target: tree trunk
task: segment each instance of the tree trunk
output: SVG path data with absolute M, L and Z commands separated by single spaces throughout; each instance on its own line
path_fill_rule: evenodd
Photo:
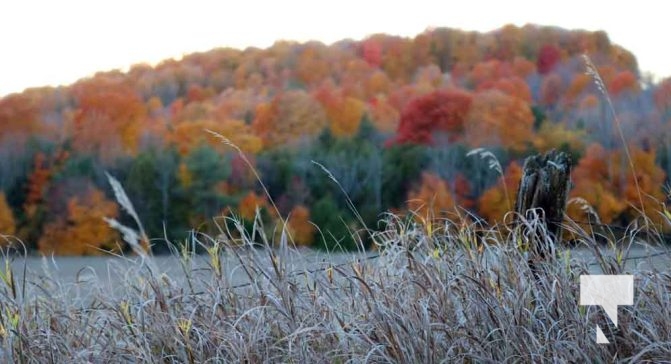
M 517 216 L 517 224 L 521 229 L 520 233 L 528 238 L 530 256 L 528 261 L 535 272 L 534 262 L 543 260 L 554 254 L 550 251 L 554 243 L 561 241 L 562 224 L 570 183 L 570 159 L 566 153 L 553 150 L 544 155 L 536 155 L 528 157 L 525 162 L 516 200 L 515 209 Z

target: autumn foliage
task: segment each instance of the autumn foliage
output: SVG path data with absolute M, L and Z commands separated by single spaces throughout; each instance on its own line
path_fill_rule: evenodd
M 522 168 L 517 162 L 513 162 L 506 168 L 504 177 L 484 192 L 478 201 L 478 205 L 481 216 L 491 223 L 503 222 L 506 213 L 510 212 L 514 207 L 514 200 L 523 172 Z
M 202 120 L 186 121 L 180 123 L 175 126 L 169 136 L 169 139 L 182 155 L 187 155 L 192 151 L 204 145 L 209 145 L 216 149 L 224 149 L 221 141 L 213 138 L 211 134 L 204 132 L 207 130 L 218 134 L 226 138 L 239 147 L 242 151 L 254 154 L 259 152 L 263 146 L 263 140 L 253 132 L 251 126 L 240 120 L 228 119 L 222 121 L 206 120 Z
M 95 188 L 90 188 L 83 195 L 72 197 L 67 201 L 66 214 L 45 225 L 43 234 L 38 243 L 38 247 L 41 253 L 48 255 L 52 254 L 61 255 L 101 255 L 106 251 L 118 251 L 122 246 L 118 233 L 114 230 L 104 221 L 103 217 L 118 218 L 118 208 L 116 204 L 106 198 L 103 192 Z
M 315 93 L 315 97 L 322 105 L 329 121 L 329 127 L 334 136 L 341 137 L 351 137 L 357 132 L 361 121 L 366 112 L 365 103 L 360 100 L 350 96 L 346 96 L 342 90 L 336 90 L 328 85 L 324 85 Z
M 73 139 L 75 150 L 82 152 L 94 152 L 104 156 L 120 152 L 133 154 L 137 151 L 142 123 L 145 119 L 146 113 L 146 108 L 143 102 L 130 85 L 121 80 L 99 78 L 77 85 L 74 92 L 78 106 L 78 110 L 74 117 Z
M 621 213 L 627 208 L 627 202 L 619 198 L 617 189 L 613 188 L 615 170 L 616 166 L 610 165 L 612 157 L 608 151 L 599 144 L 593 144 L 588 147 L 585 156 L 579 163 L 573 172 L 574 180 L 577 180 L 576 185 L 572 192 L 572 196 L 584 198 L 598 214 L 598 218 L 604 223 L 610 223 Z M 583 221 L 583 219 L 575 219 L 578 221 Z M 574 212 L 576 207 L 572 207 Z
M 436 175 L 428 172 L 423 172 L 419 186 L 409 192 L 408 197 L 408 209 L 414 213 L 420 220 L 429 221 L 437 219 L 454 217 L 456 204 L 453 195 L 448 186 L 447 182 Z
M 538 53 L 537 66 L 538 72 L 541 74 L 546 74 L 552 71 L 559 62 L 561 57 L 561 52 L 559 48 L 551 44 L 544 44 Z
M 266 202 L 264 197 L 250 191 L 240 201 L 238 208 L 238 210 L 242 218 L 246 219 L 251 221 L 255 219 L 257 211 L 266 206 Z
M 252 128 L 263 141 L 265 147 L 270 148 L 277 146 L 295 143 L 302 139 L 314 137 L 328 124 L 327 116 L 322 106 L 312 97 L 304 91 L 289 91 L 273 98 L 270 102 L 261 104 L 257 107 L 255 120 L 253 121 Z
M 439 132 L 447 133 L 449 140 L 459 139 L 464 129 L 464 122 L 474 99 L 470 93 L 459 90 L 440 90 L 417 98 L 409 103 L 402 112 L 397 134 L 397 143 L 416 143 L 425 144 L 432 143 L 434 139 L 433 134 Z
M 108 199 L 105 171 L 117 176 L 126 189 L 149 233 L 167 251 L 168 241 L 185 241 L 194 227 L 203 233 L 218 234 L 221 215 L 240 217 L 247 228 L 258 222 L 275 238 L 284 223 L 295 243 L 304 245 L 356 247 L 352 232 L 361 232 L 361 242 L 371 242 L 367 228 L 376 227 L 385 210 L 426 219 L 453 217 L 457 210 L 496 224 L 509 211 L 521 172 L 520 163 L 530 154 L 556 149 L 570 153 L 574 163 L 571 197 L 590 205 L 591 210 L 572 202 L 568 214 L 577 221 L 594 220 L 594 212 L 602 223 L 624 225 L 645 215 L 658 225 L 664 221 L 658 212 L 667 199 L 663 189 L 671 169 L 671 78 L 658 83 L 642 78 L 634 55 L 610 41 L 605 32 L 569 31 L 554 27 L 508 25 L 485 34 L 446 28 L 431 28 L 412 38 L 378 34 L 359 40 L 344 40 L 334 43 L 279 41 L 267 48 L 222 48 L 121 71 L 101 72 L 68 86 L 35 88 L 0 98 L 0 234 L 16 234 L 31 248 L 49 254 L 90 254 L 119 249 L 118 236 L 101 219 L 119 215 L 117 204 Z M 466 153 L 476 148 L 488 148 L 499 160 L 501 171 L 474 162 Z M 617 130 L 621 128 L 626 139 L 629 158 Z M 585 53 L 594 62 L 587 73 Z M 313 220 L 326 230 L 317 235 Z M 260 195 L 259 180 L 266 190 Z
M 47 163 L 46 157 L 43 153 L 39 153 L 34 156 L 33 167 L 33 171 L 28 176 L 27 192 L 24 207 L 27 215 L 31 217 L 34 213 L 37 206 L 42 202 L 47 184 L 52 175 L 51 169 Z
M 295 244 L 302 246 L 310 246 L 314 241 L 314 237 L 317 229 L 310 221 L 310 211 L 306 206 L 300 205 L 296 205 L 292 210 L 289 215 L 288 228 Z
M 14 94 L 0 99 L 0 140 L 7 135 L 11 135 L 15 137 L 19 134 L 28 134 L 36 132 L 40 125 L 38 122 L 39 114 L 39 106 L 36 100 L 25 94 Z
M 590 208 L 584 208 L 580 203 L 570 206 L 569 213 L 576 221 L 583 222 L 596 219 L 602 223 L 608 224 L 614 222 L 618 218 L 626 216 L 630 219 L 639 217 L 643 214 L 656 223 L 661 223 L 661 216 L 657 213 L 651 213 L 660 210 L 659 204 L 666 199 L 661 188 L 666 177 L 664 171 L 659 167 L 655 165 L 655 154 L 653 150 L 645 150 L 637 147 L 631 148 L 631 157 L 635 167 L 635 172 L 628 168 L 628 162 L 622 150 L 608 150 L 598 144 L 592 144 L 587 149 L 586 155 L 579 163 L 573 172 L 575 187 L 571 193 L 571 197 L 579 197 L 585 200 Z M 589 216 L 595 211 L 598 216 Z
M 618 96 L 622 93 L 627 91 L 630 92 L 638 92 L 640 89 L 639 82 L 636 76 L 629 70 L 624 70 L 626 71 L 619 72 L 611 81 L 609 85 L 609 92 L 614 96 Z
M 14 234 L 16 230 L 16 224 L 13 213 L 11 209 L 7 203 L 6 197 L 4 193 L 0 191 L 0 235 L 10 236 Z M 2 245 L 6 240 L 0 237 L 0 245 Z
M 506 94 L 497 90 L 488 90 L 479 93 L 474 97 L 472 108 L 468 114 L 465 132 L 466 143 L 474 147 L 490 147 L 501 145 L 514 151 L 524 151 L 532 141 L 534 116 L 528 104 L 521 99 Z

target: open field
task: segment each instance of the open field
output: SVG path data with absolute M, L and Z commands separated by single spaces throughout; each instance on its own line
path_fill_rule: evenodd
M 203 280 L 212 273 L 212 264 L 207 254 L 193 256 L 186 266 L 182 257 L 171 255 L 160 255 L 149 258 L 150 263 L 137 256 L 117 257 L 90 256 L 86 257 L 70 257 L 66 256 L 46 257 L 30 256 L 26 258 L 18 257 L 11 258 L 13 270 L 18 274 L 22 272 L 25 264 L 28 281 L 38 282 L 48 275 L 60 283 L 61 287 L 76 291 L 76 294 L 85 298 L 89 291 L 123 289 L 136 274 L 141 274 L 142 270 L 149 271 L 148 264 L 152 265 L 152 270 L 173 280 L 177 285 L 186 283 L 188 271 L 191 279 L 198 280 L 199 275 Z M 293 250 L 289 253 L 291 261 L 287 263 L 290 270 L 297 273 L 327 268 L 331 264 L 342 264 L 378 255 L 374 253 L 366 253 L 362 254 L 348 253 L 329 254 L 308 249 L 297 251 Z M 241 285 L 251 281 L 244 272 L 240 260 L 232 253 L 223 252 L 220 257 L 221 261 L 222 273 L 232 285 Z M 271 266 L 269 254 L 259 249 L 256 257 L 267 267 Z M 251 259 L 252 251 L 239 250 L 238 254 Z
M 659 361 L 671 359 L 671 278 L 668 255 L 636 246 L 629 251 L 630 260 L 617 259 L 621 251 L 603 250 L 600 257 L 585 247 L 562 251 L 532 269 L 526 264 L 527 252 L 511 244 L 473 245 L 467 234 L 444 234 L 389 228 L 379 239 L 387 244 L 376 257 L 296 251 L 286 247 L 270 249 L 244 249 L 215 246 L 204 256 L 193 256 L 120 259 L 100 258 L 41 258 L 15 259 L 10 269 L 3 270 L 0 307 L 0 358 L 16 362 L 395 362 L 563 362 Z M 635 274 L 634 306 L 620 306 L 618 328 L 609 327 L 603 313 L 595 306 L 579 306 L 579 275 L 604 272 L 611 274 Z M 595 324 L 600 324 L 612 344 L 600 345 L 595 342 Z
M 46 274 L 67 286 L 74 288 L 79 287 L 80 293 L 86 295 L 86 286 L 116 288 L 127 284 L 123 275 L 130 272 L 142 264 L 142 258 L 136 256 L 122 257 L 102 257 L 98 256 L 80 257 L 46 257 L 30 256 L 26 258 L 17 257 L 11 258 L 13 270 L 19 274 L 25 265 L 30 280 L 37 281 Z M 370 260 L 366 263 L 373 265 L 378 253 L 374 252 L 362 253 L 329 253 L 307 249 L 303 249 L 291 253 L 291 270 L 297 273 L 326 269 L 331 263 L 336 265 L 352 262 Z M 640 244 L 632 247 L 625 265 L 625 271 L 648 270 L 671 271 L 671 250 L 667 248 L 647 246 Z M 177 281 L 186 279 L 180 257 L 172 255 L 160 255 L 151 258 L 158 271 Z M 243 284 L 250 281 L 242 270 L 240 261 L 232 254 L 224 252 L 221 257 L 224 273 L 233 285 Z M 603 273 L 593 250 L 585 247 L 567 249 L 574 260 L 586 263 L 591 274 Z M 194 256 L 191 262 L 191 271 L 207 275 L 211 268 L 209 257 L 205 254 Z M 608 256 L 612 256 L 614 252 L 604 247 L 602 252 Z M 268 256 L 259 250 L 259 255 L 270 265 Z M 241 252 L 242 255 L 250 252 Z

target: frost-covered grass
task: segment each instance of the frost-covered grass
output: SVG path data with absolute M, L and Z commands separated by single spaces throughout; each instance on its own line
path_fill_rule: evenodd
M 572 258 L 562 247 L 551 245 L 558 253 L 536 266 L 535 276 L 527 263 L 530 252 L 523 247 L 539 241 L 553 244 L 538 221 L 525 221 L 526 229 L 511 231 L 483 230 L 475 226 L 444 224 L 429 230 L 390 215 L 385 230 L 373 236 L 380 252 L 377 258 L 366 256 L 337 265 L 326 262 L 308 267 L 287 240 L 260 248 L 230 246 L 225 238 L 200 243 L 207 248 L 207 267 L 193 265 L 193 256 L 187 251 L 176 252 L 182 265 L 181 274 L 164 275 L 147 256 L 144 264 L 110 271 L 111 278 L 124 282 L 113 288 L 88 282 L 90 289 L 83 297 L 51 275 L 35 279 L 8 265 L 3 266 L 0 290 L 0 360 L 14 362 L 402 362 L 569 362 L 658 361 L 671 359 L 671 273 L 656 271 L 635 271 L 635 304 L 619 308 L 619 327 L 612 333 L 613 345 L 598 345 L 595 340 L 595 324 L 607 329 L 605 317 L 598 308 L 579 306 L 579 276 L 589 272 L 586 262 Z M 623 273 L 626 248 L 636 237 L 633 231 L 612 247 L 612 254 L 600 254 L 598 245 L 587 236 L 580 241 L 592 248 L 605 273 Z

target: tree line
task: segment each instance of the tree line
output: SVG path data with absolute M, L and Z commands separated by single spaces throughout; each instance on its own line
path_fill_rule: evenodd
M 387 212 L 423 222 L 455 217 L 495 224 L 509 211 L 521 173 L 520 162 L 529 154 L 556 148 L 570 153 L 575 164 L 571 196 L 585 203 L 569 205 L 569 215 L 580 222 L 598 217 L 600 222 L 625 224 L 644 214 L 660 224 L 657 212 L 666 201 L 665 185 L 671 165 L 668 128 L 671 115 L 671 78 L 655 83 L 640 74 L 634 55 L 610 41 L 604 32 L 571 31 L 553 27 L 509 25 L 485 34 L 445 28 L 430 29 L 411 39 L 380 34 L 359 41 L 345 40 L 332 44 L 279 41 L 267 49 L 218 49 L 152 65 L 135 65 L 127 72 L 102 72 L 65 87 L 32 89 L 0 98 L 0 234 L 17 237 L 29 247 L 46 254 L 97 254 L 125 249 L 117 233 L 107 226 L 101 217 L 128 219 L 113 200 L 104 172 L 108 172 L 120 180 L 145 224 L 156 251 L 166 250 L 168 242 L 181 243 L 196 231 L 215 236 L 236 217 L 250 227 L 259 219 L 270 234 L 276 234 L 283 217 L 297 245 L 354 248 L 358 242 L 371 243 L 366 231 L 378 229 Z M 617 129 L 623 129 L 636 170 L 632 174 Z M 220 134 L 239 149 L 219 140 L 206 130 Z M 593 68 L 587 68 L 583 55 L 588 55 Z

